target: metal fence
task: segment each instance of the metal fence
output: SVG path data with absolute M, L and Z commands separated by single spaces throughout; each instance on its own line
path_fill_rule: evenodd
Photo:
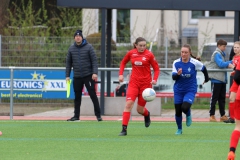
M 60 99 L 30 98 L 18 98 L 13 96 L 15 89 L 13 88 L 14 74 L 13 76 L 14 70 L 47 70 L 52 71 L 57 70 L 61 70 L 64 72 L 65 68 L 63 67 L 21 67 L 0 67 L 0 74 L 4 69 L 8 69 L 11 73 L 9 77 L 1 78 L 1 86 L 0 90 L 2 95 L 2 81 L 11 81 L 10 87 L 7 91 L 10 96 L 5 98 L 0 99 L 0 103 L 1 109 L 0 115 L 9 112 L 11 118 L 15 113 L 26 114 L 30 114 L 38 112 L 43 112 L 47 110 L 54 110 L 63 108 L 72 107 L 73 105 L 73 100 L 65 98 Z M 98 95 L 100 96 L 100 99 L 105 97 L 106 95 L 108 84 L 109 84 L 111 95 L 109 96 L 115 95 L 116 89 L 118 85 L 114 82 L 118 81 L 118 74 L 119 68 L 99 68 L 99 84 L 97 88 Z M 153 86 L 156 92 L 158 97 L 165 97 L 172 98 L 173 94 L 173 86 L 174 82 L 172 79 L 171 74 L 172 68 L 162 68 L 161 73 L 159 77 L 157 85 Z M 197 77 L 198 92 L 196 96 L 200 98 L 209 98 L 211 93 L 211 86 L 210 82 L 206 84 L 202 85 L 204 78 L 203 74 L 200 72 L 198 72 Z M 104 90 L 104 96 L 102 96 L 101 89 L 103 80 L 101 80 L 103 74 L 105 77 Z M 126 68 L 124 76 L 127 84 L 127 75 L 131 72 L 131 68 Z M 110 80 L 107 79 L 105 72 L 110 72 Z M 220 70 L 209 70 L 209 72 L 216 72 Z M 225 69 L 229 74 L 232 70 Z M 104 107 L 104 103 L 100 102 L 101 107 Z M 227 94 L 229 91 L 229 82 L 227 88 Z M 64 73 L 62 79 L 60 80 L 65 80 Z M 165 98 L 165 103 L 167 102 Z M 1 74 L 1 77 L 4 75 Z M 6 87 L 4 90 L 6 91 Z M 14 110 L 13 108 L 14 105 Z
M 38 37 L 16 36 L 0 36 L 0 42 L 1 46 L 0 51 L 0 66 L 8 66 L 31 67 L 65 67 L 65 60 L 68 48 L 75 40 L 71 37 Z M 183 43 L 187 43 L 191 44 L 193 54 L 196 56 L 201 53 L 204 46 L 199 44 L 199 40 L 195 38 L 191 39 L 182 38 L 177 42 L 169 40 L 171 38 L 165 37 L 165 43 L 161 45 L 156 42 L 153 43 L 152 52 L 154 53 L 157 60 L 162 68 L 171 68 L 172 62 L 176 59 L 180 57 L 180 47 Z M 125 42 L 117 43 L 112 40 L 111 63 L 109 67 L 118 68 L 121 60 L 128 50 L 133 48 L 132 44 L 128 42 L 124 43 Z M 101 39 L 99 38 L 86 38 L 93 46 L 97 55 L 98 61 L 99 67 L 101 63 L 101 53 L 100 49 Z M 209 54 L 204 54 L 202 58 L 209 57 L 211 56 L 212 50 L 205 50 L 205 52 L 209 52 Z M 150 47 L 150 42 L 148 42 L 147 46 Z M 107 57 L 105 61 L 109 61 Z M 105 65 L 100 67 L 106 67 Z M 212 46 L 213 48 L 216 46 Z

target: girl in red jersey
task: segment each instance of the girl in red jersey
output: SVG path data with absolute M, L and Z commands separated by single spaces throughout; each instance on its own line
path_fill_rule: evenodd
M 229 104 L 229 109 L 230 117 L 229 119 L 224 121 L 226 123 L 235 123 L 234 116 L 234 104 L 236 97 L 236 93 L 238 89 L 238 85 L 233 79 L 233 84 L 232 84 L 230 89 Z M 234 66 L 236 67 L 238 64 L 240 60 L 240 42 L 238 41 L 237 40 L 234 44 L 234 45 L 233 49 L 235 54 L 232 61 Z M 235 72 L 234 70 L 232 73 L 231 71 L 231 76 L 234 76 Z
M 238 144 L 238 143 L 240 136 L 240 87 L 239 89 L 240 81 L 240 67 L 239 63 L 236 63 L 237 66 L 234 68 L 236 68 L 233 79 L 233 83 L 231 87 L 230 99 L 231 101 L 231 96 L 232 98 L 234 94 L 234 101 L 235 101 L 233 106 L 234 110 L 233 114 L 234 114 L 235 121 L 236 123 L 235 128 L 231 135 L 230 142 L 230 152 L 229 152 L 227 160 L 234 160 L 235 158 L 235 151 Z M 234 43 L 234 49 L 235 55 L 240 55 L 240 41 L 238 41 Z M 230 115 L 232 114 L 231 112 Z
M 152 85 L 156 85 L 158 77 L 160 72 L 158 64 L 152 52 L 146 49 L 146 41 L 144 38 L 140 37 L 138 38 L 137 38 L 134 44 L 134 49 L 130 50 L 124 57 L 121 62 L 120 66 L 119 77 L 119 82 L 123 82 L 124 77 L 123 76 L 124 69 L 126 65 L 129 61 L 131 61 L 132 67 L 132 71 L 130 79 L 126 96 L 126 102 L 122 117 L 122 130 L 119 136 L 126 136 L 127 134 L 127 127 L 129 122 L 131 110 L 132 110 L 134 103 L 136 98 L 138 98 L 137 111 L 140 114 L 144 116 L 145 123 L 145 127 L 149 127 L 151 122 L 150 117 L 150 113 L 145 106 L 146 105 L 146 101 L 142 98 L 142 93 L 144 89 L 148 88 L 152 88 Z M 154 74 L 153 78 L 152 78 L 150 65 L 153 69 L 154 70 Z

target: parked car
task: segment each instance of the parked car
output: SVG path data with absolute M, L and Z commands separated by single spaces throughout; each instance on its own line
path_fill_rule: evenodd
M 201 57 L 201 61 L 206 62 L 204 61 L 209 61 L 211 60 L 211 56 L 214 51 L 215 51 L 217 47 L 217 43 L 215 41 L 214 43 L 210 43 L 204 44 L 204 45 Z M 233 42 L 228 42 L 226 48 L 226 50 L 224 51 L 226 54 L 226 60 L 230 59 L 229 58 L 230 53 L 232 48 L 234 44 Z

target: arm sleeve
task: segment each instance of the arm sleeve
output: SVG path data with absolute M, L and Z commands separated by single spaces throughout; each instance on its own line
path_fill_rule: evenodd
M 176 62 L 177 61 L 174 61 L 172 67 L 172 79 L 174 80 L 176 80 L 181 76 L 177 74 L 177 70 L 175 66 Z
M 70 51 L 68 49 L 68 53 L 66 57 L 66 74 L 65 72 L 66 76 L 65 74 L 66 77 L 70 77 L 71 70 L 72 66 L 72 56 Z
M 119 75 L 123 75 L 124 69 L 127 63 L 129 62 L 130 58 L 130 52 L 128 52 L 124 57 L 121 62 L 120 65 Z
M 204 75 L 205 79 L 205 82 L 208 82 L 209 80 L 209 78 L 207 70 L 205 66 L 203 66 L 202 71 Z
M 228 61 L 224 62 L 222 59 L 222 58 L 220 54 L 222 53 L 219 53 L 215 54 L 215 55 L 214 59 L 217 65 L 221 68 L 228 68 L 228 66 L 231 62 L 232 64 L 232 61 Z
M 93 74 L 98 74 L 98 70 L 97 57 L 94 50 L 92 46 L 90 44 L 90 49 L 89 49 L 91 61 L 92 66 Z
M 176 80 L 181 76 L 176 73 L 172 73 L 172 79 L 174 80 Z
M 202 71 L 203 70 L 203 66 L 204 66 L 202 62 L 199 61 L 194 59 L 194 63 L 196 68 L 196 70 L 201 70 Z
M 160 70 L 157 62 L 153 54 L 151 55 L 153 55 L 150 62 L 152 67 L 154 71 L 153 81 L 154 80 L 157 82 L 159 74 L 160 74 Z

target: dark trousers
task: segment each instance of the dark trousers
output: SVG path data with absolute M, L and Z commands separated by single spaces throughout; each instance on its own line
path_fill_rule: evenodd
M 210 110 L 209 112 L 211 117 L 211 115 L 215 115 L 216 104 L 218 101 L 220 115 L 222 116 L 225 115 L 225 107 L 226 91 L 226 83 L 211 83 L 212 93 L 210 103 Z
M 93 103 L 94 107 L 95 116 L 100 117 L 101 115 L 101 113 L 98 98 L 96 94 L 95 87 L 95 82 L 92 78 L 92 75 L 89 76 L 81 78 L 74 78 L 73 81 L 73 86 L 75 94 L 74 105 L 74 115 L 75 117 L 79 117 L 80 115 L 80 109 L 82 97 L 82 91 L 85 84 L 85 88 L 86 87 L 91 99 Z

